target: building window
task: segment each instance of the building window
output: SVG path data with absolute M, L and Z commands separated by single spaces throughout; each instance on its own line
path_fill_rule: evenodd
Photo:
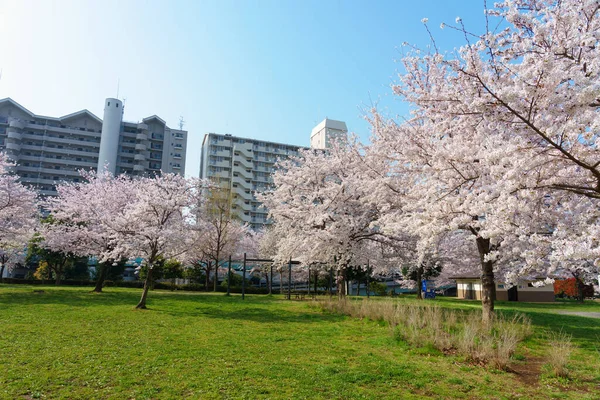
M 504 289 L 505 285 L 504 287 L 504 284 L 498 284 L 497 287 L 499 289 Z

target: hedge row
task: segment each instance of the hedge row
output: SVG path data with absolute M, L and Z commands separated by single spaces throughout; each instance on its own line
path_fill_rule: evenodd
M 206 291 L 204 284 L 191 283 L 179 285 L 168 282 L 154 282 L 153 289 L 193 291 Z M 16 284 L 39 285 L 50 285 L 55 282 L 52 280 L 37 280 L 10 278 L 4 278 L 1 283 Z M 106 280 L 103 287 L 115 287 L 138 288 L 143 288 L 144 281 L 114 281 Z M 88 280 L 61 280 L 61 286 L 81 286 L 94 287 L 97 282 Z M 268 294 L 268 288 L 258 288 L 251 286 L 245 287 L 245 292 L 249 294 Z M 241 293 L 242 287 L 231 287 L 230 291 L 233 293 Z M 218 285 L 217 292 L 226 292 L 228 288 Z

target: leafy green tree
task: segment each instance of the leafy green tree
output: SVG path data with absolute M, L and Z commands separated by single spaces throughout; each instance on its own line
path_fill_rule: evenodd
M 43 237 L 37 233 L 30 241 L 27 251 L 26 260 L 27 263 L 33 263 L 38 265 L 38 269 L 34 275 L 37 279 L 42 279 L 46 278 L 50 280 L 54 277 L 56 285 L 60 285 L 61 281 L 64 277 L 66 270 L 72 266 L 74 258 L 72 254 L 57 251 L 53 251 L 43 247 Z
M 242 285 L 243 277 L 236 273 L 232 272 L 231 275 L 231 287 L 241 287 Z M 222 280 L 221 286 L 223 287 L 227 287 L 228 278 L 227 275 L 223 281 Z M 250 281 L 247 277 L 246 280 L 246 285 L 249 285 Z
M 388 286 L 383 283 L 373 281 L 369 283 L 369 291 L 375 293 L 375 295 L 380 296 L 386 296 L 387 294 L 387 287 Z

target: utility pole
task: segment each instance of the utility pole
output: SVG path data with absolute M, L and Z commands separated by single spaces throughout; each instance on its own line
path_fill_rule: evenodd
M 246 253 L 244 253 L 243 267 L 243 271 L 242 290 L 242 300 L 246 299 L 245 298 L 245 287 L 246 269 L 246 263 L 247 257 Z
M 228 265 L 228 270 L 227 289 L 227 296 L 230 296 L 231 275 L 231 261 L 232 263 L 231 255 L 229 256 Z
M 370 287 L 369 289 L 370 281 L 370 269 L 369 260 L 367 260 L 367 298 L 370 298 Z
M 290 257 L 288 267 L 288 300 L 291 300 L 291 271 L 292 261 Z

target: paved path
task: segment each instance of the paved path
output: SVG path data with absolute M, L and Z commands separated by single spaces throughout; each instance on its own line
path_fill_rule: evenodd
M 583 317 L 596 318 L 600 319 L 600 312 L 582 312 L 568 311 L 561 310 L 557 311 L 558 314 L 569 315 L 581 316 Z

